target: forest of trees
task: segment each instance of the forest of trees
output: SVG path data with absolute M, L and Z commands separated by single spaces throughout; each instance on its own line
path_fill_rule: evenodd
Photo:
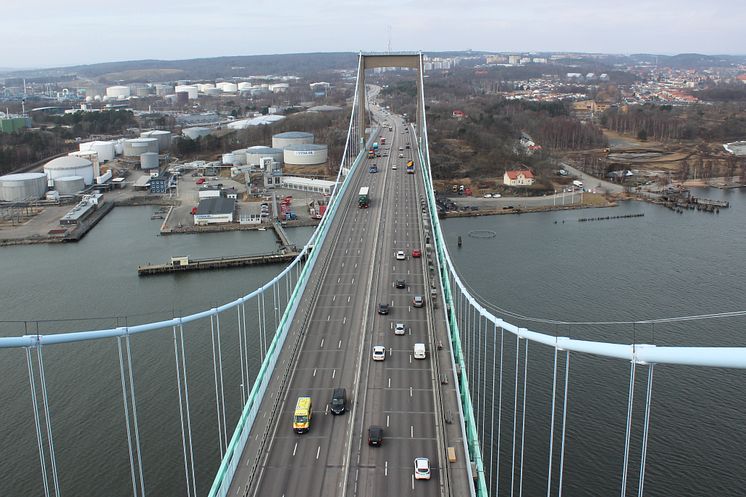
M 683 107 L 674 107 L 670 105 L 652 105 L 630 106 L 627 112 L 612 107 L 601 116 L 601 124 L 613 131 L 637 136 L 641 139 L 670 140 L 694 140 L 719 141 L 724 142 L 742 139 L 746 134 L 746 105 L 735 103 L 708 106 L 702 105 L 694 105 Z
M 59 134 L 44 130 L 32 132 L 0 133 L 0 174 L 6 174 L 19 168 L 63 152 L 72 151 L 76 146 L 67 143 Z

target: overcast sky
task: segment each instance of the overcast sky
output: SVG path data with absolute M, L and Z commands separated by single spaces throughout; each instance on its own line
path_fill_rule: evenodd
M 483 0 L 375 0 L 367 1 L 249 0 L 213 2 L 209 0 L 128 0 L 121 2 L 78 0 L 71 2 L 44 0 L 2 0 L 0 7 L 4 47 L 0 53 L 0 67 L 47 67 L 138 59 L 168 59 L 282 53 L 348 51 L 381 51 L 387 48 L 390 25 L 392 50 L 444 51 L 469 49 L 491 51 L 559 51 L 674 54 L 679 53 L 734 54 L 746 52 L 746 8 L 742 0 L 537 0 L 529 1 Z

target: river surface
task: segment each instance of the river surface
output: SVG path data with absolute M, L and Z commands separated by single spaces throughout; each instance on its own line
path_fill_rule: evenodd
M 746 267 L 744 256 L 746 193 L 710 189 L 697 194 L 732 202 L 719 215 L 693 212 L 678 214 L 660 207 L 632 202 L 613 208 L 444 220 L 443 227 L 455 265 L 476 294 L 497 307 L 496 313 L 529 329 L 593 340 L 682 345 L 746 345 L 742 318 L 644 325 L 566 324 L 517 318 L 513 315 L 563 322 L 625 321 L 746 310 Z M 278 273 L 282 267 L 267 266 L 138 278 L 137 264 L 165 262 L 173 255 L 200 257 L 257 253 L 273 250 L 276 244 L 273 232 L 233 232 L 203 235 L 156 236 L 160 221 L 150 221 L 151 207 L 117 208 L 78 244 L 0 247 L 1 335 L 93 329 L 158 320 L 211 307 L 246 294 Z M 742 448 L 746 446 L 744 376 L 740 371 L 658 366 L 655 371 L 645 494 L 659 496 L 744 496 L 741 472 L 746 463 Z M 131 496 L 131 490 L 116 340 L 47 348 L 44 357 L 62 494 Z M 571 362 L 564 495 L 618 495 L 623 457 L 629 364 L 573 354 Z M 132 339 L 146 492 L 151 495 L 184 495 L 184 477 L 172 334 L 160 332 Z M 25 357 L 22 351 L 0 351 L 2 423 L 0 430 L 0 495 L 40 495 L 42 490 Z M 194 436 L 198 494 L 206 494 L 218 464 L 209 323 L 186 329 Z M 552 364 L 551 352 L 536 345 L 529 351 L 524 487 L 525 495 L 545 494 Z M 234 427 L 240 407 L 237 344 L 224 335 L 227 425 Z M 636 492 L 640 433 L 647 368 L 638 367 L 629 493 Z M 510 445 L 503 435 L 500 495 L 509 495 Z M 513 362 L 506 359 L 505 397 L 512 401 Z M 309 238 L 312 228 L 289 229 L 290 238 L 301 245 Z M 640 213 L 644 217 L 580 222 L 576 219 Z M 495 238 L 471 238 L 477 229 L 495 232 Z M 512 422 L 512 403 L 503 404 L 503 415 Z M 247 321 L 256 319 L 256 310 L 247 308 Z M 506 357 L 510 357 L 512 341 L 506 337 Z M 259 359 L 254 349 L 251 359 L 255 366 Z

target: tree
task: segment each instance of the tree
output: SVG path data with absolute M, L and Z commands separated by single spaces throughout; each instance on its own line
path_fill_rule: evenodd
M 637 134 L 637 138 L 642 141 L 647 141 L 648 137 L 648 134 L 646 130 L 644 129 L 640 129 Z

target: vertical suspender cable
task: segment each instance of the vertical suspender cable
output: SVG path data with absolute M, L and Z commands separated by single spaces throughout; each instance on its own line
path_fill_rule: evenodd
M 516 347 L 515 370 L 514 401 L 513 425 L 512 444 L 511 480 L 511 491 L 510 493 L 511 497 L 514 495 L 515 469 L 516 443 L 517 417 L 518 386 L 519 363 L 520 343 L 520 337 L 516 334 Z
M 182 392 L 178 342 L 177 339 L 176 326 L 173 326 L 173 335 L 175 358 L 177 383 L 179 402 L 180 419 L 182 442 L 185 477 L 187 492 L 187 496 L 191 497 L 191 487 L 189 473 L 187 452 L 186 439 L 186 435 L 184 423 L 184 418 Z
M 496 367 L 497 334 L 497 325 L 493 324 L 493 343 L 492 370 L 492 387 L 490 407 L 491 414 L 490 427 L 490 456 L 489 461 L 490 467 L 489 478 L 490 482 L 489 485 L 490 494 L 492 494 L 493 470 L 494 466 L 493 465 L 494 439 L 495 431 L 494 419 L 495 405 L 494 399 L 495 395 Z M 499 429 L 498 431 L 498 444 L 499 442 Z M 497 477 L 499 479 L 499 467 Z
M 480 398 L 478 389 L 481 378 L 481 328 L 482 320 L 481 313 L 477 313 L 475 308 L 476 320 L 476 326 L 475 347 L 476 357 L 474 361 L 475 367 L 475 383 L 471 385 L 470 392 L 471 395 L 475 396 L 475 401 L 476 412 L 474 413 L 475 431 L 478 437 L 479 435 L 479 418 L 482 406 L 480 403 Z
M 132 406 L 133 420 L 138 465 L 138 469 L 140 481 L 140 492 L 142 496 L 145 496 L 144 482 L 144 475 L 142 463 L 140 439 L 139 434 L 139 424 L 138 420 L 134 382 L 133 375 L 133 370 L 131 352 L 131 344 L 128 330 L 126 330 L 125 341 L 125 349 L 127 353 L 128 372 L 130 387 L 130 393 Z
M 37 444 L 40 460 L 41 471 L 45 497 L 49 497 L 50 495 L 46 465 L 46 460 L 44 448 L 44 444 L 40 421 L 37 397 L 36 388 L 36 383 L 33 370 L 33 360 L 30 348 L 26 348 L 27 367 L 28 369 L 32 403 L 34 413 L 34 417 L 37 439 Z
M 487 327 L 489 323 L 485 316 L 484 337 L 485 341 L 482 382 L 482 393 L 483 397 L 482 404 L 482 436 L 481 441 L 483 446 L 485 446 L 486 440 L 486 431 L 487 405 L 487 398 L 486 394 L 487 388 L 487 366 L 488 362 L 487 357 L 487 338 L 488 340 Z M 493 338 L 492 348 L 494 355 L 495 342 Z M 483 451 L 486 459 L 486 446 Z M 490 452 L 491 450 L 491 444 L 490 446 Z
M 648 382 L 647 386 L 646 399 L 645 415 L 642 448 L 640 472 L 640 477 L 638 491 L 638 497 L 643 497 L 643 493 L 645 474 L 645 470 L 649 430 L 649 424 L 651 409 L 652 388 L 654 364 L 650 363 L 649 366 Z
M 550 434 L 549 449 L 548 468 L 547 491 L 547 497 L 551 496 L 552 473 L 553 453 L 554 428 L 555 422 L 556 398 L 557 372 L 557 367 L 558 349 L 555 343 L 554 351 L 553 372 L 552 397 L 550 423 Z
M 217 334 L 218 356 L 218 363 L 219 367 L 220 381 L 222 416 L 223 428 L 224 446 L 227 451 L 228 439 L 227 434 L 228 432 L 226 420 L 225 398 L 224 387 L 224 382 L 222 358 L 222 351 L 221 338 L 219 314 L 216 311 L 215 316 L 216 330 Z
M 218 426 L 218 441 L 221 461 L 223 457 L 223 441 L 221 417 L 219 388 L 218 385 L 218 376 L 217 363 L 216 350 L 215 337 L 214 320 L 212 315 L 210 315 L 211 340 L 212 350 L 213 366 L 215 386 L 217 420 Z
M 570 354 L 569 349 L 566 353 L 565 367 L 564 390 L 563 405 L 562 428 L 561 439 L 560 462 L 559 466 L 558 497 L 562 497 L 563 481 L 564 458 L 565 450 L 566 428 L 567 408 L 568 392 L 569 374 Z
M 266 309 L 265 308 L 265 289 L 261 293 L 261 308 L 260 312 L 261 318 L 263 341 L 263 347 L 262 351 L 264 356 L 268 348 L 267 337 Z
M 263 299 L 263 291 L 257 298 L 257 302 L 258 316 L 257 323 L 259 327 L 259 340 L 260 362 L 263 362 L 264 355 L 263 334 L 262 330 L 263 328 L 262 307 L 261 303 L 261 299 Z
M 133 496 L 137 497 L 138 495 L 133 454 L 132 438 L 130 424 L 130 420 L 127 396 L 127 391 L 126 387 L 125 374 L 122 349 L 121 337 L 117 337 L 120 371 L 120 378 L 121 382 L 125 416 L 128 448 L 131 472 L 131 476 L 133 489 Z
M 237 306 L 237 323 L 239 346 L 239 360 L 240 364 L 241 384 L 241 403 L 242 409 L 246 402 L 246 393 L 247 381 L 245 377 L 244 370 L 244 352 L 242 332 L 241 321 L 241 313 L 240 306 Z
M 247 395 L 247 399 L 253 385 L 251 379 L 250 372 L 249 349 L 249 345 L 247 329 L 246 324 L 246 315 L 245 302 L 242 302 L 240 306 L 241 310 L 241 316 L 243 328 L 243 339 L 245 347 L 245 352 L 244 357 L 245 363 L 245 367 L 247 382 L 246 389 Z
M 522 420 L 521 439 L 520 477 L 519 480 L 519 497 L 522 497 L 523 487 L 524 462 L 525 446 L 526 407 L 527 383 L 528 361 L 528 352 L 529 340 L 526 340 L 525 347 L 524 367 L 523 384 Z
M 184 380 L 184 391 L 187 425 L 189 436 L 189 446 L 192 477 L 192 485 L 196 496 L 197 493 L 193 451 L 192 434 L 190 411 L 187 370 L 185 355 L 183 324 L 179 323 L 179 327 L 181 347 L 182 368 Z
M 60 493 L 59 484 L 54 446 L 48 397 L 44 369 L 42 348 L 40 344 L 37 348 L 37 353 L 43 404 L 46 421 L 47 434 L 52 472 L 53 483 L 55 491 L 55 495 L 59 497 Z
M 633 358 L 631 362 L 628 401 L 628 406 L 626 426 L 625 443 L 623 469 L 621 488 L 621 497 L 625 497 L 626 493 L 627 479 L 628 466 L 630 443 L 632 418 L 635 375 L 635 362 Z

